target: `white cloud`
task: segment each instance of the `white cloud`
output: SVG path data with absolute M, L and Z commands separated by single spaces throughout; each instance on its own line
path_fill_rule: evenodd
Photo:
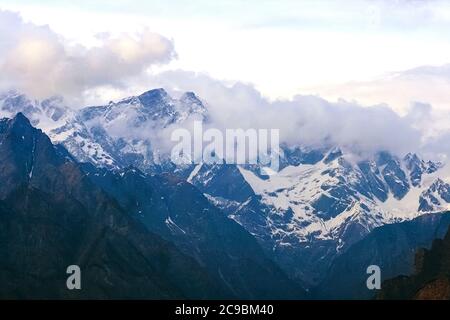
M 390 73 L 370 80 L 346 82 L 332 85 L 324 85 L 313 87 L 304 88 L 305 92 L 318 94 L 329 99 L 335 100 L 343 97 L 356 100 L 363 104 L 368 104 L 387 103 L 401 113 L 407 112 L 411 103 L 419 101 L 432 104 L 435 109 L 440 110 L 449 110 L 450 74 L 450 65 L 444 65 L 440 66 L 425 66 L 403 71 Z
M 228 84 L 214 79 L 204 74 L 193 73 L 179 70 L 161 73 L 153 79 L 152 85 L 171 88 L 175 91 L 194 91 L 206 102 L 213 121 L 212 126 L 222 129 L 231 128 L 273 128 L 280 129 L 281 141 L 293 145 L 306 145 L 317 146 L 325 144 L 336 145 L 358 152 L 363 156 L 371 155 L 377 151 L 384 150 L 401 155 L 411 151 L 420 152 L 423 148 L 423 134 L 422 127 L 430 124 L 429 111 L 430 106 L 420 104 L 414 105 L 406 115 L 401 116 L 386 105 L 377 105 L 369 107 L 364 107 L 358 104 L 342 100 L 332 103 L 317 96 L 309 96 L 299 95 L 289 100 L 280 100 L 270 101 L 251 85 L 238 82 Z
M 373 80 L 357 81 L 334 85 L 327 85 L 305 89 L 305 92 L 317 94 L 327 99 L 335 101 L 343 97 L 363 105 L 370 105 L 384 103 L 388 105 L 399 114 L 410 120 L 422 134 L 421 143 L 423 150 L 431 153 L 441 152 L 450 156 L 450 142 L 447 138 L 450 134 L 450 64 L 438 66 L 423 66 L 404 71 L 390 73 Z
M 173 43 L 167 39 L 146 29 L 139 33 L 133 34 L 123 34 L 113 37 L 106 34 L 98 38 L 98 45 L 88 48 L 79 44 L 70 44 L 62 37 L 54 32 L 47 26 L 38 26 L 31 23 L 25 23 L 18 14 L 6 11 L 0 11 L 0 71 L 1 75 L 0 84 L 3 88 L 12 87 L 23 91 L 35 97 L 45 97 L 55 94 L 63 95 L 69 98 L 82 96 L 87 91 L 100 86 L 120 87 L 126 86 L 128 81 L 134 77 L 139 77 L 151 66 L 169 62 L 175 55 Z

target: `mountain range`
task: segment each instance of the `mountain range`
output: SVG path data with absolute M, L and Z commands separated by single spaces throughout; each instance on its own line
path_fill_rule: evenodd
M 254 238 L 235 222 L 210 205 L 206 198 L 192 186 L 173 177 L 149 177 L 133 169 L 113 173 L 77 163 L 63 147 L 54 145 L 42 131 L 33 127 L 25 116 L 19 112 L 14 118 L 0 120 L 0 177 L 3 182 L 0 189 L 1 239 L 0 264 L 2 284 L 0 296 L 26 298 L 58 298 L 62 297 L 91 298 L 263 298 L 271 297 L 286 298 L 302 296 L 303 290 L 291 282 L 281 269 L 266 257 Z M 65 289 L 65 269 L 72 264 L 79 265 L 83 273 L 83 290 L 77 295 Z M 191 199 L 190 205 L 185 204 L 185 198 Z
M 117 297 L 235 297 L 239 298 L 370 297 L 374 294 L 361 286 L 366 264 L 379 264 L 385 271 L 385 279 L 413 272 L 414 251 L 423 247 L 429 248 L 434 239 L 444 237 L 450 220 L 444 212 L 450 208 L 450 188 L 443 169 L 445 164 L 422 159 L 413 153 L 401 156 L 382 151 L 370 157 L 362 157 L 340 146 L 325 145 L 318 147 L 282 144 L 280 157 L 281 171 L 271 176 L 261 175 L 258 165 L 198 164 L 178 166 L 171 162 L 164 140 L 171 128 L 197 120 L 212 121 L 206 104 L 191 91 L 173 99 L 164 89 L 154 89 L 139 95 L 98 106 L 90 106 L 75 110 L 65 106 L 62 97 L 53 97 L 40 102 L 14 90 L 0 95 L 0 114 L 8 117 L 0 121 L 1 143 L 0 172 L 3 183 L 0 192 L 3 243 L 8 244 L 1 253 L 4 279 L 21 279 L 34 288 L 45 283 L 59 283 L 64 276 L 61 267 L 72 259 L 93 272 L 87 277 L 96 285 L 84 294 Z M 161 285 L 148 280 L 149 287 L 135 291 L 134 287 L 150 274 L 157 275 Z M 11 294 L 19 284 L 13 280 L 3 291 L 4 296 Z M 68 293 L 49 288 L 48 296 L 63 296 Z M 195 288 L 186 279 L 191 277 L 197 279 Z M 26 291 L 18 290 L 16 294 L 26 296 Z M 51 266 L 39 265 L 45 259 Z M 155 265 L 160 259 L 168 265 Z M 33 230 L 31 220 L 39 222 Z M 50 258 L 57 252 L 62 258 Z M 137 282 L 124 282 L 129 277 Z M 36 274 L 30 269 L 37 266 Z

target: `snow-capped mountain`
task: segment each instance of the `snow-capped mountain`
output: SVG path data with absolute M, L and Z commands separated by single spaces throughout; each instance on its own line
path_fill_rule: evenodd
M 437 178 L 430 187 L 421 194 L 419 202 L 420 202 L 419 211 L 425 212 L 434 211 L 443 211 L 450 210 L 450 184 L 444 182 L 441 178 Z
M 55 143 L 61 143 L 80 160 L 92 163 L 96 165 L 118 168 L 133 165 L 147 172 L 157 171 L 166 166 L 173 170 L 167 155 L 156 142 L 156 137 L 162 133 L 164 129 L 171 125 L 180 124 L 186 121 L 191 117 L 195 117 L 200 120 L 206 120 L 206 109 L 198 98 L 191 92 L 187 92 L 178 99 L 171 98 L 163 89 L 154 89 L 137 96 L 127 98 L 116 102 L 111 102 L 107 105 L 88 107 L 82 109 L 76 113 L 74 117 L 63 126 L 50 132 L 50 136 Z
M 387 153 L 379 153 L 375 159 L 356 162 L 349 161 L 347 157 L 339 150 L 334 149 L 328 152 L 321 161 L 314 164 L 306 164 L 295 166 L 288 166 L 275 175 L 263 180 L 247 169 L 240 168 L 240 172 L 256 194 L 261 196 L 261 202 L 273 209 L 274 214 L 280 215 L 283 211 L 292 213 L 292 219 L 287 226 L 274 226 L 278 230 L 283 229 L 289 234 L 295 234 L 299 240 L 303 241 L 312 237 L 318 239 L 333 239 L 345 237 L 349 223 L 358 224 L 365 228 L 370 229 L 385 223 L 391 223 L 413 218 L 419 214 L 419 201 L 418 192 L 427 189 L 427 184 L 421 185 L 424 179 L 434 175 L 440 164 L 419 162 L 422 166 L 411 166 L 410 157 L 418 159 L 416 155 L 408 155 L 403 159 L 398 159 Z M 246 209 L 244 205 L 240 210 Z
M 212 204 L 221 209 L 258 239 L 260 243 L 278 264 L 294 278 L 309 286 L 319 282 L 334 259 L 370 233 L 375 228 L 385 225 L 409 220 L 430 212 L 439 212 L 450 208 L 450 186 L 441 173 L 443 164 L 423 160 L 416 153 L 399 157 L 383 151 L 368 159 L 357 158 L 351 151 L 342 149 L 337 146 L 316 148 L 282 145 L 281 170 L 276 175 L 262 176 L 258 166 L 225 164 L 219 165 L 200 164 L 177 168 L 169 159 L 168 152 L 159 142 L 169 137 L 165 135 L 173 126 L 182 125 L 193 119 L 206 121 L 210 118 L 204 103 L 192 92 L 185 93 L 176 100 L 161 88 L 105 105 L 87 107 L 77 110 L 71 110 L 65 107 L 61 98 L 53 98 L 42 101 L 33 101 L 15 91 L 0 95 L 0 111 L 5 116 L 21 111 L 48 134 L 54 143 L 62 144 L 78 161 L 118 170 L 132 165 L 147 173 L 167 172 L 178 175 L 202 191 Z
M 26 95 L 14 90 L 11 90 L 0 94 L 0 115 L 4 117 L 14 117 L 18 112 L 22 112 L 31 122 L 32 124 L 48 131 L 64 124 L 67 116 L 70 112 L 69 108 L 65 106 L 62 96 L 55 96 L 41 101 L 29 99 Z
M 402 159 L 382 151 L 370 160 L 354 161 L 352 155 L 337 148 L 333 148 L 327 151 L 303 149 L 302 152 L 287 149 L 282 160 L 284 167 L 278 174 L 262 178 L 254 168 L 226 165 L 226 169 L 219 165 L 214 166 L 198 165 L 188 179 L 192 183 L 209 196 L 210 201 L 224 210 L 257 238 L 287 272 L 294 275 L 307 286 L 316 284 L 325 273 L 329 264 L 353 244 L 359 241 L 376 228 L 388 224 L 411 220 L 426 213 L 443 211 L 448 195 L 448 185 L 438 178 L 442 164 L 421 160 L 417 155 L 409 154 Z M 297 155 L 293 161 L 289 158 L 293 154 Z M 232 175 L 234 183 L 229 182 Z

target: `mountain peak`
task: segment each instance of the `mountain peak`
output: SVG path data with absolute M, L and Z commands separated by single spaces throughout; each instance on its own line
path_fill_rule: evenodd
M 330 151 L 323 161 L 323 162 L 327 164 L 338 158 L 342 156 L 343 154 L 340 148 L 336 147 L 335 147 L 330 150 Z
M 202 104 L 202 103 L 195 93 L 190 91 L 184 93 L 183 94 L 180 98 L 181 101 L 196 102 L 194 103 Z
M 440 178 L 438 178 L 433 182 L 432 186 L 436 186 L 434 187 L 440 186 L 445 184 L 445 182 Z
M 204 120 L 206 120 L 208 111 L 207 110 L 200 99 L 197 96 L 194 92 L 188 91 L 183 94 L 179 99 L 179 101 L 187 113 L 184 118 L 188 115 L 195 114 L 201 115 L 202 116 Z
M 26 116 L 21 112 L 18 112 L 13 118 L 9 118 L 5 117 L 6 118 L 1 119 L 0 134 L 2 134 L 8 131 L 21 132 L 30 131 L 28 130 L 32 128 L 32 126 L 30 122 Z
M 410 161 L 420 161 L 420 160 L 416 153 L 407 153 L 405 157 L 404 158 L 405 160 Z
M 30 126 L 31 128 L 31 124 L 29 120 L 22 112 L 18 112 L 12 120 L 12 123 L 15 125 L 19 124 L 20 125 Z
M 156 88 L 158 89 L 153 89 L 145 92 L 138 96 L 139 99 L 144 106 L 148 106 L 162 101 L 169 97 L 168 93 L 162 88 Z
M 168 95 L 165 89 L 163 88 L 155 88 L 150 90 L 149 90 L 141 94 L 141 96 L 151 94 L 155 94 Z

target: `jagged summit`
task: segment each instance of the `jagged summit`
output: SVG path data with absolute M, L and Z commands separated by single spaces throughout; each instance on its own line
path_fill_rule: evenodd
M 156 141 L 155 132 L 162 130 L 174 124 L 181 125 L 192 117 L 199 120 L 207 118 L 207 111 L 199 98 L 193 93 L 187 93 L 178 99 L 171 97 L 162 87 L 144 92 L 140 95 L 128 97 L 121 100 L 104 105 L 83 108 L 76 112 L 74 116 L 63 125 L 49 132 L 53 141 L 63 144 L 78 159 L 92 163 L 96 165 L 117 168 L 132 165 L 146 172 L 159 171 L 167 164 L 159 164 L 160 156 L 168 158 L 154 146 L 160 141 Z M 173 165 L 169 164 L 167 168 L 173 169 Z
M 35 132 L 42 132 L 41 130 L 33 127 L 29 120 L 22 112 L 18 112 L 14 117 L 10 118 L 7 117 L 0 119 L 1 126 L 0 127 L 0 134 L 7 134 L 19 136 L 23 141 L 25 138 L 29 138 L 30 135 Z
M 154 104 L 162 103 L 169 97 L 168 93 L 162 88 L 156 88 L 158 89 L 153 89 L 145 92 L 138 96 L 138 97 L 140 101 L 144 106 L 149 107 L 156 105 Z
M 323 161 L 324 163 L 328 163 L 342 156 L 343 154 L 343 153 L 339 147 L 335 147 L 331 149 L 329 153 L 328 153 Z
M 202 103 L 195 93 L 190 91 L 183 93 L 181 97 L 180 98 L 181 101 L 187 101 L 196 103 L 200 104 Z
M 22 112 L 18 112 L 14 117 L 12 120 L 13 123 L 18 124 L 22 124 L 31 126 L 31 124 L 29 120 Z
M 0 94 L 0 116 L 11 118 L 15 116 L 19 112 L 23 113 L 30 121 L 34 125 L 39 127 L 44 130 L 50 130 L 63 124 L 65 120 L 71 113 L 69 108 L 65 104 L 63 97 L 56 95 L 43 100 L 31 99 L 26 95 L 15 90 L 11 90 Z

